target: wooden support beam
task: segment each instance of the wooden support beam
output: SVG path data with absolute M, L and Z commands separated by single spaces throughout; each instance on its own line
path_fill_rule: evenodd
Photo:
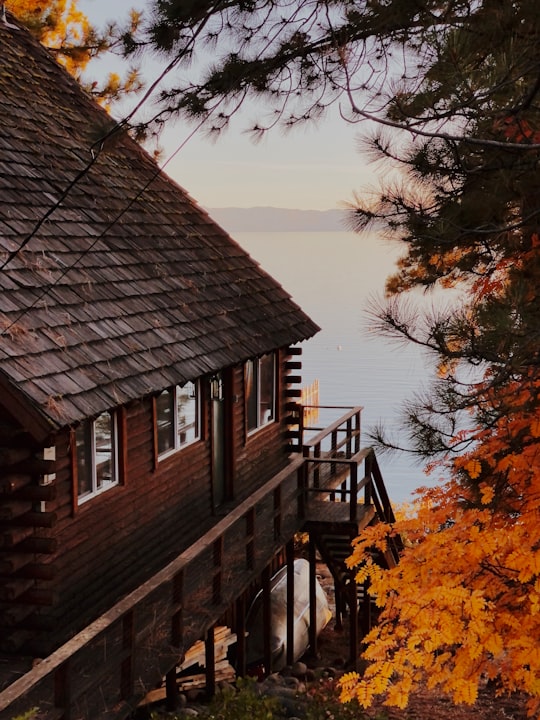
M 62 716 L 63 720 L 71 720 L 72 716 L 70 706 L 71 687 L 70 684 L 70 660 L 68 659 L 63 664 L 58 667 L 54 673 L 54 707 L 63 710 L 63 715 Z
M 351 580 L 348 586 L 349 596 L 349 606 L 350 610 L 349 623 L 350 651 L 349 664 L 352 670 L 356 670 L 358 663 L 359 646 L 358 635 L 358 610 L 357 589 L 357 585 L 354 579 Z
M 165 691 L 166 709 L 171 712 L 175 710 L 179 707 L 179 698 L 180 694 L 177 681 L 176 668 L 173 667 L 165 676 Z
M 120 695 L 122 699 L 127 700 L 133 695 L 134 688 L 133 665 L 133 656 L 135 648 L 135 631 L 134 612 L 133 608 L 122 616 L 122 646 L 125 656 L 121 663 L 120 674 Z
M 272 674 L 272 643 L 271 600 L 271 571 L 269 565 L 263 570 L 262 577 L 263 616 L 263 654 L 265 670 L 267 674 Z
M 372 623 L 372 619 L 371 612 L 372 611 L 371 598 L 369 590 L 369 581 L 365 581 L 363 588 L 363 596 L 361 612 L 362 632 L 362 637 L 368 634 L 371 628 Z
M 216 686 L 215 657 L 215 629 L 213 625 L 207 632 L 205 641 L 206 677 L 206 689 L 208 694 L 212 696 L 215 694 Z
M 339 583 L 334 579 L 335 614 L 335 630 L 339 632 L 343 631 L 343 595 L 341 587 Z
M 246 636 L 246 603 L 244 593 L 236 601 L 236 633 L 237 637 L 236 652 L 236 671 L 239 677 L 243 677 L 246 675 L 247 669 Z
M 311 532 L 309 538 L 309 654 L 314 658 L 317 653 L 317 609 L 316 586 L 317 581 L 316 574 L 316 551 L 315 538 Z
M 286 621 L 286 651 L 287 653 L 286 658 L 287 664 L 292 665 L 294 661 L 294 594 L 295 590 L 294 575 L 294 541 L 289 541 L 286 546 L 287 580 L 287 595 L 286 606 L 287 610 Z

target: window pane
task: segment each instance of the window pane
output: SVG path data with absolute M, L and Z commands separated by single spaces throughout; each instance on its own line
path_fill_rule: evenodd
M 194 441 L 199 436 L 198 417 L 198 408 L 197 385 L 192 382 L 188 382 L 182 387 L 177 386 L 177 420 L 178 446 Z
M 172 390 L 164 390 L 156 399 L 157 440 L 158 444 L 158 453 L 161 454 L 173 448 L 174 448 L 174 396 Z
M 92 483 L 91 440 L 91 423 L 85 422 L 76 429 L 76 449 L 77 471 L 78 495 L 79 497 L 92 492 Z
M 259 361 L 260 369 L 259 386 L 260 390 L 259 407 L 259 425 L 263 425 L 273 420 L 274 416 L 274 354 L 262 356 Z
M 257 428 L 258 424 L 258 410 L 257 395 L 258 395 L 257 386 L 258 381 L 257 362 L 252 360 L 247 360 L 245 367 L 245 385 L 246 401 L 247 427 L 249 431 Z
M 96 489 L 100 489 L 105 485 L 115 482 L 114 459 L 114 435 L 113 420 L 109 412 L 100 415 L 94 422 L 95 443 L 96 483 Z

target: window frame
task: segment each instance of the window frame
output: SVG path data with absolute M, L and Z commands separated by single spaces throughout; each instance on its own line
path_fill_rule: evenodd
M 277 421 L 277 357 L 275 352 L 270 352 L 246 361 L 244 368 L 245 398 L 245 421 L 247 437 L 251 436 L 269 425 Z M 262 384 L 268 377 L 265 373 L 264 363 L 269 359 L 271 360 L 271 384 L 270 393 L 262 388 Z M 266 400 L 269 394 L 271 403 Z M 268 418 L 264 419 L 267 412 L 269 412 Z M 250 365 L 253 370 L 250 372 Z
M 154 397 L 154 425 L 155 453 L 156 463 L 202 440 L 202 431 L 201 412 L 202 408 L 201 397 L 201 384 L 199 379 L 186 382 L 183 386 L 179 385 L 170 386 Z M 194 387 L 194 407 L 193 436 L 181 442 L 181 428 L 179 422 L 179 405 L 178 401 L 180 392 L 190 384 Z M 159 423 L 164 421 L 160 419 L 159 398 L 166 393 L 172 393 L 172 402 L 168 410 L 173 420 L 169 430 L 171 443 L 167 448 L 160 450 L 160 430 Z M 166 428 L 165 424 L 162 429 Z
M 120 441 L 121 425 L 118 412 L 112 410 L 103 412 L 93 418 L 85 419 L 73 432 L 73 469 L 75 477 L 74 488 L 75 505 L 79 506 L 121 484 L 120 480 L 121 468 Z M 97 458 L 100 451 L 97 438 L 96 425 L 101 417 L 109 415 L 110 421 L 110 457 L 106 462 L 110 463 L 112 480 L 99 481 L 99 467 L 106 463 L 98 463 Z M 88 463 L 84 481 L 89 481 L 90 489 L 81 494 L 80 490 L 82 476 L 81 469 Z M 80 447 L 84 453 L 84 458 L 81 457 Z M 83 434 L 81 442 L 81 433 Z

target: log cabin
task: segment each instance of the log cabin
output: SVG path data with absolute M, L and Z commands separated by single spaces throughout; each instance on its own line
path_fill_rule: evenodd
M 290 565 L 293 534 L 305 525 L 305 493 L 299 492 L 309 475 L 319 490 L 320 445 L 316 447 L 310 476 L 301 450 L 302 420 L 296 399 L 300 395 L 301 344 L 320 329 L 276 282 L 132 139 L 24 29 L 0 24 L 0 333 L 0 698 L 0 718 L 39 705 L 42 718 L 126 717 L 140 696 L 173 670 L 193 641 L 210 636 L 217 621 L 233 606 L 241 630 L 245 589 L 258 577 L 267 586 L 272 559 L 285 548 Z M 359 409 L 328 434 L 334 451 L 339 446 L 338 427 L 346 428 L 347 457 L 358 456 Z M 348 533 L 360 527 L 350 504 Z

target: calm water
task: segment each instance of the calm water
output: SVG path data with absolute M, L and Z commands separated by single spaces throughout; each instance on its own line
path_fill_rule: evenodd
M 365 313 L 366 300 L 374 293 L 382 294 L 385 279 L 393 270 L 397 252 L 373 236 L 358 236 L 352 233 L 235 233 L 234 237 L 263 267 L 278 280 L 312 319 L 322 328 L 320 333 L 303 345 L 303 384 L 309 384 L 316 378 L 320 384 L 320 402 L 324 405 L 363 405 L 362 425 L 363 431 L 381 420 L 391 432 L 396 433 L 400 403 L 422 385 L 428 370 L 427 360 L 417 348 L 398 347 L 369 333 Z M 426 478 L 422 470 L 407 454 L 379 455 L 379 461 L 390 498 L 396 502 L 408 501 L 415 487 L 434 483 L 434 478 Z

